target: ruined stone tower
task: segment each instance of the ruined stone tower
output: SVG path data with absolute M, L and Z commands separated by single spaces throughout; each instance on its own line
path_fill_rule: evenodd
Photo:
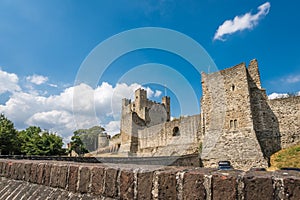
M 138 132 L 146 127 L 155 126 L 153 125 L 162 124 L 170 120 L 170 97 L 166 97 L 166 96 L 162 98 L 162 103 L 158 103 L 147 99 L 147 91 L 141 88 L 135 91 L 135 99 L 132 103 L 130 99 L 123 99 L 122 102 L 121 130 L 121 138 L 122 142 L 121 145 L 120 152 L 127 153 L 131 155 L 135 155 L 137 153 L 139 145 L 139 137 Z
M 276 124 L 276 118 L 269 107 L 267 101 L 267 96 L 264 89 L 261 88 L 261 85 L 257 61 L 252 59 L 247 69 L 244 62 L 231 68 L 219 71 L 215 73 L 209 74 L 202 73 L 202 80 L 203 96 L 201 106 L 203 117 L 203 135 L 204 133 L 203 148 L 201 158 L 205 166 L 216 166 L 218 160 L 227 160 L 231 161 L 234 167 L 239 168 L 262 167 L 267 167 L 270 155 L 280 149 L 278 124 Z

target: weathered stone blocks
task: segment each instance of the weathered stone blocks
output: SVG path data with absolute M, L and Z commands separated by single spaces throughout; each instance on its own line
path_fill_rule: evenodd
M 83 193 L 87 193 L 89 191 L 90 175 L 91 174 L 90 169 L 89 167 L 80 167 L 79 170 L 79 177 L 78 192 Z
M 37 167 L 37 172 L 36 183 L 39 184 L 43 184 L 43 180 L 44 170 L 45 164 L 43 163 L 39 163 Z
M 116 168 L 106 168 L 105 171 L 105 179 L 104 196 L 110 197 L 112 198 L 117 197 L 118 193 L 117 188 L 117 181 L 118 169 Z
M 29 182 L 36 183 L 36 182 L 37 169 L 38 163 L 32 163 L 30 172 L 29 181 Z
M 127 199 L 129 200 L 134 198 L 134 185 L 135 187 L 134 178 L 134 174 L 133 170 L 123 170 L 121 171 L 120 172 L 120 178 L 119 182 L 120 188 L 120 198 L 123 199 Z
M 217 200 L 218 199 L 223 199 L 232 200 L 236 199 L 237 195 L 237 176 L 235 172 L 236 171 L 225 171 L 223 172 L 214 172 L 212 175 L 212 198 Z
M 137 199 L 143 199 L 147 200 L 151 199 L 152 183 L 153 175 L 153 171 L 148 171 L 145 170 L 137 172 Z
M 44 184 L 44 185 L 49 186 L 50 182 L 51 173 L 51 169 L 52 165 L 49 163 L 47 163 L 44 167 L 44 173 L 43 171 L 44 175 L 43 174 L 44 178 L 44 182 L 43 180 Z
M 105 170 L 104 172 L 104 167 L 98 166 L 100 167 L 94 167 L 92 168 L 91 185 L 91 192 L 98 195 L 103 194 L 104 190 L 103 191 L 104 181 L 104 176 Z
M 152 194 L 155 197 L 153 198 L 164 199 L 175 199 L 177 198 L 176 185 L 177 184 L 176 175 L 177 171 L 168 169 L 169 170 L 163 171 L 165 170 L 155 172 L 154 177 L 153 185 L 154 183 Z
M 29 182 L 30 180 L 31 169 L 32 163 L 25 163 L 24 166 L 24 180 Z
M 77 187 L 78 177 L 79 166 L 75 165 L 70 165 L 69 167 L 68 184 L 67 189 L 72 192 L 76 192 L 77 191 Z
M 204 177 L 205 173 L 204 170 L 192 170 L 185 173 L 184 172 L 183 181 L 182 196 L 184 200 L 193 199 L 195 200 L 206 199 L 207 193 L 204 186 Z
M 267 199 L 271 200 L 274 199 L 273 194 L 274 193 L 273 188 L 272 178 L 270 173 L 266 172 L 261 172 L 257 171 L 259 172 L 251 172 L 247 173 L 244 177 L 244 195 L 246 200 L 264 199 L 269 200 Z
M 100 164 L 90 164 L 82 163 L 74 164 L 62 162 L 47 162 L 37 161 L 23 162 L 11 160 L 0 160 L 0 164 L 1 176 L 6 178 L 0 178 L 6 180 L 16 179 L 21 181 L 13 183 L 13 187 L 17 186 L 21 182 L 27 185 L 35 185 L 32 183 L 39 183 L 27 191 L 19 188 L 20 193 L 27 198 L 35 198 L 44 197 L 43 194 L 34 193 L 35 188 L 38 192 L 40 187 L 51 186 L 53 193 L 52 197 L 67 197 L 72 198 L 66 194 L 77 194 L 83 199 L 97 198 L 102 199 L 176 199 L 180 200 L 195 199 L 242 199 L 246 200 L 253 199 L 274 199 L 293 200 L 300 199 L 300 172 L 290 170 L 273 172 L 259 171 L 251 171 L 247 172 L 235 170 L 226 170 L 220 171 L 216 169 L 177 167 L 169 167 L 159 168 L 143 166 L 113 165 L 107 166 Z M 5 194 L 11 192 L 7 190 Z

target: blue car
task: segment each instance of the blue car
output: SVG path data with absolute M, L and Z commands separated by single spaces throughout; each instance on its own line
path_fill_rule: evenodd
M 234 168 L 232 167 L 230 161 L 219 161 L 218 164 L 218 170 L 230 170 Z

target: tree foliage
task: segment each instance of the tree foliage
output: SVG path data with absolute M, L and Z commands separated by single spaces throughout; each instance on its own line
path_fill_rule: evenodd
M 0 154 L 3 155 L 9 155 L 14 154 L 19 151 L 18 147 L 18 143 L 17 132 L 14 127 L 14 124 L 3 115 L 5 114 L 1 114 L 0 117 Z
M 70 144 L 70 149 L 68 150 L 72 151 L 72 150 L 76 152 L 79 156 L 84 155 L 86 153 L 88 153 L 88 151 L 85 147 L 85 146 L 77 132 L 75 131 L 73 136 L 72 136 Z
M 105 134 L 106 136 L 105 130 L 103 127 L 99 126 L 94 126 L 94 127 L 87 129 L 80 129 L 75 131 L 73 136 L 71 139 L 71 149 L 69 150 L 74 150 L 77 154 L 81 155 L 83 154 L 91 151 L 95 151 L 98 147 L 98 138 L 100 134 Z
M 19 138 L 21 146 L 21 153 L 25 155 L 38 155 L 45 156 L 60 155 L 64 154 L 64 150 L 62 148 L 63 144 L 62 139 L 61 137 L 47 131 L 42 131 L 40 127 L 33 126 L 29 126 L 26 130 L 19 132 Z
M 0 154 L 5 155 L 17 154 L 28 155 L 40 155 L 40 156 L 44 155 L 46 156 L 61 155 L 65 153 L 65 150 L 61 147 L 63 146 L 63 142 L 61 137 L 47 131 L 42 131 L 41 127 L 31 126 L 24 130 L 18 132 L 14 127 L 13 123 L 4 116 L 4 114 L 1 114 L 0 119 Z

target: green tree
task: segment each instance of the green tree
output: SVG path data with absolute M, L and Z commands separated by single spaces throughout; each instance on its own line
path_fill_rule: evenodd
M 40 153 L 38 148 L 39 136 L 40 138 L 39 133 L 42 131 L 40 127 L 32 126 L 31 126 L 24 130 L 20 131 L 18 135 L 19 141 L 20 142 L 21 154 L 26 155 L 40 155 Z
M 0 154 L 3 155 L 10 155 L 14 154 L 19 151 L 19 147 L 18 143 L 17 132 L 14 127 L 14 125 L 11 121 L 6 118 L 4 114 L 0 114 Z
M 42 131 L 40 127 L 33 126 L 29 126 L 26 130 L 19 132 L 19 139 L 21 147 L 21 153 L 25 155 L 42 155 L 46 156 L 61 155 L 65 153 L 62 147 L 63 145 L 62 139 L 61 137 L 47 131 Z
M 81 140 L 84 145 L 84 146 L 89 152 L 97 150 L 98 146 L 98 140 L 99 134 L 106 134 L 104 128 L 100 126 L 95 126 L 88 129 L 81 129 L 77 130 L 74 132 L 74 136 L 79 136 Z
M 44 131 L 41 136 L 42 143 L 44 148 L 44 151 L 45 155 L 60 155 L 65 154 L 65 150 L 61 147 L 63 146 L 63 142 L 61 137 L 54 134 L 55 133 L 50 133 L 46 131 Z
M 85 147 L 80 137 L 78 132 L 75 131 L 73 136 L 72 136 L 70 144 L 70 148 L 69 151 L 70 151 L 74 150 L 79 156 L 85 155 L 83 154 L 88 153 L 88 151 Z

